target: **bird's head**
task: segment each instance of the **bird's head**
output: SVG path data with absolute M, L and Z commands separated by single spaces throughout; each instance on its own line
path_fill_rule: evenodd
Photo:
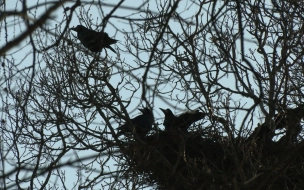
M 173 113 L 169 108 L 165 109 L 160 108 L 160 109 L 165 115 L 166 116 L 173 116 L 174 114 Z
M 139 109 L 139 111 L 140 111 L 144 114 L 151 114 L 153 112 L 148 108 L 142 108 L 144 109 Z
M 86 29 L 85 27 L 81 25 L 77 25 L 76 27 L 72 28 L 69 29 L 75 31 L 77 32 L 80 32 Z

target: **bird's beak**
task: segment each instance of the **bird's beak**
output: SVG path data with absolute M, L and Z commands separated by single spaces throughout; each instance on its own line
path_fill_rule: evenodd
M 78 32 L 77 28 L 71 28 L 69 29 L 77 32 Z
M 165 109 L 159 108 L 165 115 L 167 113 Z

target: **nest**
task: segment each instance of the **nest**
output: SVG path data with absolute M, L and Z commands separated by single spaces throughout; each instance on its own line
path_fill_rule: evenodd
M 128 159 L 130 171 L 135 171 L 140 175 L 144 176 L 145 183 L 150 184 L 157 184 L 158 189 L 243 189 L 304 189 L 304 147 L 303 143 L 286 146 L 286 145 L 280 142 L 275 142 L 271 140 L 235 139 L 217 136 L 211 138 L 199 132 L 184 133 L 180 131 L 170 132 L 164 132 L 166 131 L 127 143 L 123 153 Z

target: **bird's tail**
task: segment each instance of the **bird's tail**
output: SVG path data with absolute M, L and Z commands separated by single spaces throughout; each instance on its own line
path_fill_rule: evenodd
M 108 48 L 115 53 L 117 52 L 110 46 L 107 46 L 107 48 Z

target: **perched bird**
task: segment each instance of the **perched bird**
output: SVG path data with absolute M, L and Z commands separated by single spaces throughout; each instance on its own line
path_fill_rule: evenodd
M 276 126 L 276 129 L 280 129 L 294 127 L 298 125 L 304 117 L 304 105 L 299 105 L 299 106 L 293 109 L 289 108 L 279 111 L 279 113 L 275 114 L 275 118 L 274 118 Z
M 160 109 L 165 115 L 164 123 L 163 124 L 165 127 L 165 131 L 169 131 L 181 129 L 179 130 L 186 132 L 191 125 L 193 123 L 204 118 L 206 115 L 205 113 L 197 111 L 194 111 L 186 112 L 176 117 L 170 109 L 164 109 L 160 108 Z
M 275 122 L 276 129 L 281 129 L 285 128 L 286 130 L 286 134 L 283 139 L 282 137 L 279 141 L 285 141 L 286 144 L 291 143 L 297 142 L 297 138 L 301 132 L 302 130 L 301 120 L 304 118 L 304 105 L 299 103 L 298 107 L 291 109 L 293 108 L 287 108 L 284 110 L 280 110 L 279 113 L 275 114 L 274 122 Z
M 142 108 L 144 109 L 139 109 L 142 113 L 143 114 L 135 117 L 136 118 L 130 119 L 131 123 L 127 122 L 118 128 L 118 130 L 121 132 L 118 132 L 118 136 L 119 136 L 126 133 L 134 131 L 133 130 L 133 126 L 134 126 L 136 134 L 142 137 L 146 136 L 146 135 L 152 128 L 153 122 L 154 124 L 154 118 L 153 113 L 150 109 L 146 108 Z M 132 125 L 129 124 L 133 123 L 132 124 Z
M 77 32 L 77 36 L 79 40 L 80 40 L 84 47 L 88 48 L 90 51 L 95 52 L 101 52 L 103 48 L 108 48 L 114 52 L 115 53 L 117 52 L 109 45 L 114 44 L 118 41 L 109 37 L 107 33 L 103 32 L 97 32 L 93 30 L 91 30 L 81 25 L 78 25 L 78 26 L 74 28 L 69 28 L 72 30 Z
M 254 140 L 257 142 L 268 142 L 272 141 L 272 139 L 274 135 L 274 131 L 272 130 L 271 129 L 267 123 L 263 123 L 263 124 L 258 123 L 258 125 L 253 132 L 248 138 L 249 141 Z

